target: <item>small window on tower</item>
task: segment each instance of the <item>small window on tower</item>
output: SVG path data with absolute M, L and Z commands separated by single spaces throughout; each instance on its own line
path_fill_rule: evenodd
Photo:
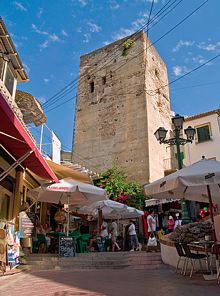
M 159 72 L 156 68 L 155 71 L 155 75 L 159 80 Z
M 106 76 L 102 77 L 102 84 L 105 85 L 106 83 Z
M 95 85 L 94 87 L 94 82 L 92 82 L 94 81 L 90 82 L 90 92 L 93 93 L 94 91 Z

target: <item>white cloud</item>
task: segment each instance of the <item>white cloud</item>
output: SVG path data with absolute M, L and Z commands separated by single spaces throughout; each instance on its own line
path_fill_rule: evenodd
M 63 36 L 68 37 L 68 33 L 64 30 L 62 30 L 61 33 Z
M 49 42 L 50 41 L 46 40 L 41 44 L 39 45 L 40 49 L 41 52 L 42 50 L 47 48 L 49 46 Z
M 46 98 L 43 96 L 42 96 L 38 98 L 38 101 L 42 104 L 44 104 L 46 102 Z
M 104 41 L 102 44 L 105 46 L 110 44 L 112 42 L 108 41 Z
M 25 63 L 23 63 L 24 68 L 28 75 L 30 73 L 30 69 L 28 65 Z
M 132 22 L 130 27 L 128 28 L 120 28 L 118 33 L 113 34 L 113 40 L 116 40 L 121 39 L 128 36 L 133 34 L 134 33 L 138 30 L 145 24 L 147 20 L 147 16 L 148 14 L 146 12 L 141 14 L 141 17 Z
M 83 7 L 87 5 L 88 4 L 87 0 L 78 0 L 78 1 L 81 7 L 82 6 Z
M 203 57 L 202 55 L 199 55 L 192 58 L 192 60 L 193 62 L 200 65 L 206 63 L 208 60 Z M 205 65 L 210 66 L 214 63 L 209 62 L 211 63 L 208 63 Z
M 119 3 L 118 2 L 114 0 L 110 0 L 109 2 L 110 6 L 109 5 L 110 9 L 115 10 L 119 9 L 120 7 Z
M 48 78 L 44 78 L 43 80 L 46 84 L 50 81 L 49 80 Z
M 76 30 L 76 32 L 81 33 L 82 32 L 82 28 L 80 27 L 79 26 Z
M 58 35 L 54 33 L 51 34 L 47 31 L 43 31 L 38 28 L 35 24 L 32 24 L 32 30 L 36 33 L 41 35 L 48 36 L 47 40 L 46 40 L 42 43 L 39 45 L 40 49 L 41 52 L 42 50 L 47 48 L 48 47 L 50 42 L 60 42 L 60 39 Z M 63 36 L 62 32 L 61 33 Z
M 60 41 L 60 38 L 55 33 L 49 34 L 49 32 L 47 31 L 43 31 L 38 28 L 35 24 L 32 24 L 32 28 L 35 33 L 42 35 L 49 36 L 50 40 L 55 42 L 56 41 Z
M 89 43 L 91 36 L 91 34 L 90 33 L 86 33 L 82 35 L 84 36 L 83 43 Z
M 194 45 L 195 43 L 195 41 L 186 41 L 180 40 L 177 44 L 172 50 L 172 52 L 176 52 L 180 50 L 180 48 L 185 47 L 189 47 Z
M 38 8 L 37 17 L 40 18 L 41 18 L 42 14 L 43 14 L 44 10 L 43 8 Z
M 32 28 L 34 32 L 39 34 L 42 35 L 48 35 L 50 34 L 46 31 L 41 31 L 40 28 L 39 30 L 35 24 L 32 24 Z
M 101 27 L 96 24 L 91 22 L 87 22 L 88 27 L 89 31 L 93 33 L 98 32 L 100 32 L 101 28 Z
M 197 43 L 197 47 L 206 51 L 215 51 L 220 49 L 220 43 L 218 40 L 218 42 L 214 44 L 212 43 L 207 44 L 204 42 L 200 42 L 198 45 Z
M 180 76 L 185 74 L 189 72 L 191 70 L 189 69 L 185 66 L 179 66 L 177 65 L 173 67 L 173 72 L 175 76 Z
M 28 8 L 24 7 L 24 5 L 20 2 L 15 1 L 13 2 L 17 10 L 26 11 L 28 10 L 26 9 Z
M 52 34 L 49 35 L 49 36 L 51 40 L 51 41 L 55 42 L 59 42 L 60 40 L 60 38 L 54 33 Z
M 10 35 L 13 40 L 13 42 L 16 48 L 19 48 L 23 46 L 23 42 L 27 41 L 29 39 L 25 36 L 22 36 L 16 35 L 11 32 L 10 31 Z
M 119 33 L 115 33 L 113 36 L 114 41 L 115 40 L 118 40 L 130 35 L 131 35 L 137 30 L 132 29 L 120 28 Z

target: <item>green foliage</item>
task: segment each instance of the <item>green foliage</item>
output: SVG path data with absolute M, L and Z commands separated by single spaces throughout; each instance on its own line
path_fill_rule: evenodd
M 132 46 L 134 43 L 134 41 L 133 40 L 128 38 L 123 44 L 123 47 L 122 56 L 125 56 L 123 57 L 127 56 L 128 52 L 128 51 Z
M 144 203 L 145 197 L 143 193 L 143 189 L 141 184 L 135 181 L 131 182 L 126 182 L 126 177 L 124 173 L 120 168 L 116 167 L 113 167 L 100 174 L 100 176 L 98 180 L 94 180 L 94 184 L 99 187 L 103 188 L 107 191 L 109 198 L 115 201 L 123 203 L 129 206 L 136 207 L 134 208 L 142 209 Z

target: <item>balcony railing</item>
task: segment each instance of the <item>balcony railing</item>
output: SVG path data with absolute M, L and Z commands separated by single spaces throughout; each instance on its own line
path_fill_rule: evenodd
M 30 132 L 27 128 L 25 124 L 23 119 L 23 115 L 21 111 L 15 101 L 12 97 L 11 95 L 4 84 L 0 78 L 0 92 L 3 96 L 5 100 L 8 104 L 18 119 L 22 125 L 33 141 L 35 144 L 35 140 L 34 138 Z
M 177 168 L 177 163 L 175 158 L 173 157 L 174 158 L 170 158 L 164 159 L 163 163 L 164 169 L 164 171 L 169 171 L 176 170 Z

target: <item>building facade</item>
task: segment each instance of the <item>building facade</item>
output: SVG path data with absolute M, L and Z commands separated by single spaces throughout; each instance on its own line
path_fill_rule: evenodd
M 195 138 L 192 144 L 188 143 L 184 148 L 184 165 L 187 166 L 198 161 L 202 159 L 202 155 L 203 156 L 208 159 L 215 159 L 220 161 L 220 109 L 216 109 L 210 111 L 185 117 L 184 128 L 191 126 L 196 130 Z
M 0 17 L 0 221 L 6 221 L 15 224 L 15 229 L 18 229 L 18 215 L 24 202 L 32 203 L 31 199 L 27 197 L 27 191 L 40 185 L 40 180 L 58 180 L 57 178 L 41 155 L 32 136 L 26 126 L 26 123 L 34 123 L 37 125 L 44 123 L 46 119 L 40 105 L 32 95 L 21 91 L 17 91 L 17 83 L 29 81 L 18 54 L 2 19 Z M 39 209 L 38 205 L 34 204 L 35 212 Z M 42 214 L 39 211 L 39 216 Z
M 72 158 L 74 163 L 79 163 L 86 166 L 90 163 L 92 169 L 100 172 L 114 165 L 122 167 L 130 180 L 136 180 L 142 183 L 148 183 L 164 176 L 164 159 L 171 160 L 170 151 L 156 141 L 154 133 L 158 127 L 163 126 L 170 131 L 170 105 L 167 72 L 166 67 L 160 56 L 147 38 L 144 32 L 120 40 L 80 57 L 79 77 L 74 126 L 73 145 L 73 153 Z

